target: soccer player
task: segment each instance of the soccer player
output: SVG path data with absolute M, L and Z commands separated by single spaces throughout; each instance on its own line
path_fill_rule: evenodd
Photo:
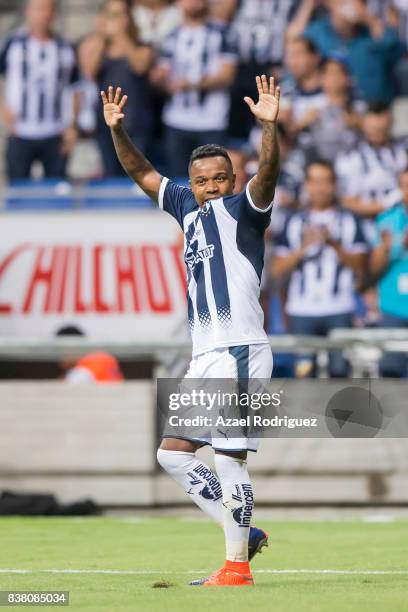
M 262 143 L 258 171 L 241 193 L 233 196 L 235 177 L 231 162 L 225 149 L 217 145 L 204 145 L 194 150 L 190 158 L 189 175 L 191 188 L 181 187 L 158 173 L 140 151 L 135 148 L 123 127 L 124 109 L 127 99 L 119 88 L 101 92 L 106 123 L 110 128 L 117 155 L 127 173 L 161 209 L 169 213 L 178 221 L 185 234 L 185 257 L 188 281 L 188 312 L 193 344 L 193 356 L 186 377 L 199 379 L 212 378 L 270 379 L 273 365 L 271 349 L 263 327 L 263 314 L 259 301 L 259 286 L 263 266 L 264 232 L 270 221 L 272 203 L 279 171 L 279 148 L 277 134 L 277 119 L 279 110 L 280 88 L 275 86 L 274 78 L 256 77 L 259 98 L 256 104 L 250 97 L 243 98 L 262 127 Z M 186 491 L 197 505 L 224 528 L 226 543 L 226 561 L 224 566 L 209 577 L 190 583 L 205 586 L 239 586 L 254 584 L 248 561 L 267 544 L 267 533 L 250 526 L 253 506 L 253 494 L 246 461 L 248 450 L 256 450 L 256 441 L 245 438 L 234 439 L 218 438 L 211 440 L 215 455 L 216 474 L 194 455 L 196 450 L 205 444 L 202 440 L 164 437 L 157 454 L 159 463 Z

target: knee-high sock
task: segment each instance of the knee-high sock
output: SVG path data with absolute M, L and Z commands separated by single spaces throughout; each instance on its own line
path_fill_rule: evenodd
M 216 475 L 204 462 L 199 460 L 193 453 L 178 451 L 170 451 L 159 449 L 157 453 L 157 459 L 159 463 L 168 473 L 172 478 L 180 484 L 198 506 L 212 518 L 222 526 L 223 522 L 222 493 L 221 485 Z
M 248 539 L 253 507 L 253 492 L 246 461 L 221 454 L 215 454 L 215 465 L 222 489 L 223 497 L 223 509 L 224 527 L 226 542 L 226 557 L 227 561 L 242 562 L 248 561 Z

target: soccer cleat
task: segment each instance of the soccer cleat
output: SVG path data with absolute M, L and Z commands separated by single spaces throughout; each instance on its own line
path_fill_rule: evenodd
M 268 546 L 268 534 L 262 530 L 255 527 L 250 527 L 250 530 L 248 542 L 248 560 L 251 561 L 254 556 L 258 553 L 262 553 L 262 548 Z
M 203 586 L 207 587 L 214 586 L 253 586 L 254 582 L 251 574 L 247 575 L 241 574 L 226 567 L 223 567 L 206 578 L 195 580 L 189 583 L 193 586 Z

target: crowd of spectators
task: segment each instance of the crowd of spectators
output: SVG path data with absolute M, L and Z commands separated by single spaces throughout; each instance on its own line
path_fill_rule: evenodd
M 362 323 L 408 326 L 408 171 L 407 140 L 394 138 L 392 105 L 396 98 L 408 96 L 408 0 L 155 0 L 105 0 L 96 16 L 94 31 L 74 44 L 53 32 L 56 5 L 53 0 L 28 0 L 25 11 L 25 27 L 8 35 L 0 52 L 0 74 L 5 78 L 0 117 L 8 133 L 7 168 L 9 180 L 29 177 L 33 161 L 42 161 L 45 177 L 64 177 L 67 160 L 78 138 L 94 138 L 100 151 L 104 177 L 123 176 L 102 116 L 97 90 L 119 84 L 129 97 L 125 122 L 132 139 L 164 173 L 176 178 L 185 175 L 192 148 L 211 141 L 228 146 L 242 186 L 255 171 L 260 143 L 260 131 L 242 98 L 256 95 L 254 80 L 255 74 L 275 75 L 282 87 L 280 125 L 282 167 L 268 239 L 272 252 L 263 291 L 273 291 L 283 300 L 284 326 L 294 333 L 325 335 L 334 327 L 352 327 L 357 319 Z M 407 373 L 407 356 L 383 360 L 383 372 L 390 375 Z M 348 365 L 342 354 L 330 355 L 330 369 L 333 375 L 346 375 Z M 300 359 L 298 374 L 314 370 L 311 360 Z

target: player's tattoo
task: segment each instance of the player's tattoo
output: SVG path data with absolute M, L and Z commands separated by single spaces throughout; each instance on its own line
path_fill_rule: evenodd
M 126 172 L 136 183 L 140 184 L 147 173 L 154 172 L 154 168 L 141 152 L 134 146 L 129 136 L 123 126 L 121 125 L 111 129 L 111 132 L 113 141 L 118 158 L 122 166 Z M 157 192 L 148 190 L 143 187 L 146 193 L 153 199 L 157 199 Z
M 280 91 L 280 87 L 275 85 L 275 80 L 272 76 L 268 81 L 266 75 L 256 77 L 259 99 L 256 104 L 250 97 L 244 97 L 245 101 L 256 118 L 262 125 L 262 144 L 259 162 L 259 169 L 256 176 L 252 180 L 250 184 L 250 193 L 255 205 L 261 208 L 267 208 L 273 199 L 277 180 L 279 173 L 280 156 L 277 129 L 277 122 L 279 113 Z
M 259 162 L 259 168 L 257 174 L 251 182 L 250 187 L 251 196 L 257 206 L 263 207 L 268 206 L 273 199 L 280 166 L 280 154 L 277 130 L 277 123 L 264 122 L 262 128 L 262 144 Z
M 123 120 L 125 117 L 125 108 L 128 97 L 122 94 L 122 89 L 118 86 L 115 91 L 112 86 L 109 86 L 108 91 L 100 91 L 103 104 L 104 116 L 106 123 L 110 128 L 116 152 L 119 159 L 123 167 L 127 173 L 143 190 L 150 198 L 157 202 L 162 177 L 153 167 L 143 154 L 134 146 L 123 125 Z

